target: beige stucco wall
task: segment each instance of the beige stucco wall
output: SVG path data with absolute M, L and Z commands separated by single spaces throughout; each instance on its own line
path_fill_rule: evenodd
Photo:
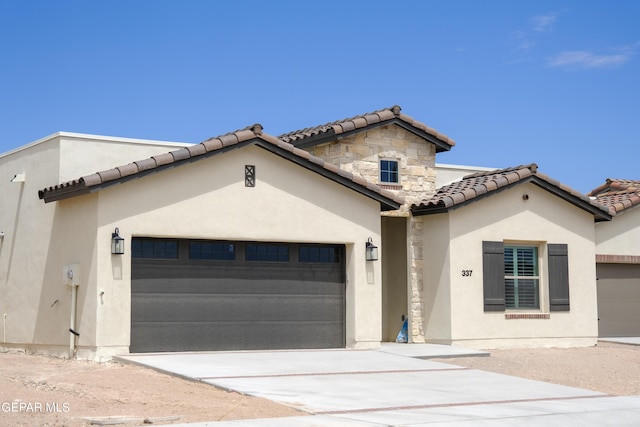
M 435 164 L 436 174 L 436 188 L 439 188 L 443 186 L 459 180 L 468 175 L 498 169 L 496 168 L 473 166 L 457 165 L 437 163 Z
M 110 254 L 110 235 L 117 226 L 129 246 L 132 236 L 333 243 L 345 244 L 347 249 L 347 346 L 354 348 L 378 347 L 381 337 L 381 262 L 365 262 L 364 247 L 368 237 L 380 243 L 379 203 L 257 147 L 247 147 L 102 190 L 95 194 L 57 202 L 60 212 L 56 227 L 64 229 L 80 225 L 88 237 L 77 242 L 73 253 L 69 252 L 59 257 L 58 263 L 80 262 L 85 287 L 80 293 L 78 310 L 82 331 L 78 354 L 94 358 L 107 358 L 111 355 L 126 352 L 129 343 L 130 323 L 130 253 L 117 257 Z M 256 166 L 257 183 L 255 188 L 244 187 L 244 167 L 248 163 Z
M 640 256 L 640 245 L 637 244 L 640 240 L 640 209 L 635 207 L 613 217 L 612 221 L 605 221 L 597 223 L 595 227 L 596 243 L 596 254 L 603 255 Z
M 38 198 L 37 190 L 47 182 L 56 182 L 58 175 L 56 167 L 59 157 L 56 140 L 51 140 L 33 147 L 29 153 L 23 151 L 10 156 L 0 156 L 0 192 L 2 199 L 0 206 L 0 230 L 5 234 L 0 243 L 0 321 L 2 321 L 2 334 L 0 342 L 14 343 L 19 342 L 30 342 L 44 343 L 47 339 L 35 332 L 39 309 L 46 305 L 51 313 L 55 313 L 59 308 L 57 303 L 50 307 L 60 295 L 43 291 L 46 261 L 51 251 L 57 249 L 58 242 L 51 240 L 51 232 L 55 210 L 53 206 L 45 206 Z M 25 182 L 9 182 L 15 175 L 25 173 Z
M 393 217 L 383 216 L 382 221 L 382 249 L 385 255 L 380 259 L 382 266 L 382 293 L 383 307 L 382 311 L 383 321 L 382 327 L 383 341 L 395 341 L 403 323 L 402 316 L 408 316 L 407 273 L 407 218 L 401 217 Z
M 528 182 L 443 215 L 425 216 L 425 242 L 448 251 L 446 255 L 426 257 L 425 276 L 436 274 L 427 280 L 429 288 L 425 314 L 426 321 L 436 321 L 427 325 L 428 336 L 436 341 L 468 346 L 489 348 L 535 346 L 570 346 L 595 345 L 597 337 L 597 310 L 593 216 Z M 549 313 L 549 319 L 506 319 L 505 312 L 483 312 L 482 241 L 504 241 L 508 243 L 532 243 L 540 245 L 541 309 L 534 313 Z M 567 243 L 568 248 L 571 312 L 549 312 L 546 249 L 547 243 Z M 439 310 L 447 301 L 447 287 L 450 287 L 451 319 L 450 337 L 446 337 L 446 314 Z M 462 277 L 461 270 L 472 270 L 471 277 Z M 442 232 L 448 224 L 448 233 Z M 523 199 L 524 194 L 528 195 L 528 201 Z
M 75 263 L 82 265 L 75 278 L 80 284 L 78 295 L 78 324 L 82 330 L 79 345 L 89 345 L 95 341 L 95 310 L 96 300 L 87 296 L 87 283 L 95 283 L 95 267 L 92 261 L 95 257 L 92 247 L 96 237 L 97 206 L 85 202 L 92 197 L 84 197 L 82 209 L 70 210 L 57 203 L 46 204 L 38 198 L 38 190 L 71 179 L 76 179 L 85 174 L 112 167 L 115 163 L 145 158 L 185 144 L 95 136 L 83 134 L 57 133 L 0 155 L 0 190 L 3 200 L 0 206 L 0 231 L 5 235 L 0 240 L 0 318 L 2 329 L 0 348 L 20 347 L 62 356 L 69 353 L 69 331 L 71 312 L 71 291 L 63 276 L 63 267 Z M 24 182 L 9 182 L 16 174 L 24 174 Z M 137 156 L 125 160 L 125 156 Z

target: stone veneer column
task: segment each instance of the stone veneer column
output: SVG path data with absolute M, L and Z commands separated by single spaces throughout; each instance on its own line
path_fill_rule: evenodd
M 423 286 L 424 285 L 423 258 L 424 237 L 423 236 L 423 222 L 421 217 L 417 217 L 409 216 L 407 228 L 408 252 L 408 277 L 409 285 L 408 294 L 410 314 L 409 323 L 409 342 L 418 343 L 425 343 L 424 326 L 424 309 Z

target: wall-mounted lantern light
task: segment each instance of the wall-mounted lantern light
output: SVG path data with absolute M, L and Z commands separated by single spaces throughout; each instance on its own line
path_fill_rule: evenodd
M 120 236 L 119 233 L 119 228 L 115 228 L 115 230 L 113 234 L 112 232 L 111 249 L 111 253 L 116 255 L 120 255 L 124 254 L 125 250 L 125 239 Z
M 374 261 L 378 260 L 378 247 L 373 244 L 372 239 L 370 237 L 366 243 L 365 252 L 367 262 L 368 261 Z

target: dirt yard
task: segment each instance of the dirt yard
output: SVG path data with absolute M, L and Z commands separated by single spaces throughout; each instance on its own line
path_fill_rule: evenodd
M 626 345 L 601 342 L 596 347 L 562 349 L 554 348 L 506 350 L 490 350 L 491 357 L 443 359 L 439 361 L 457 365 L 541 381 L 586 389 L 614 395 L 640 395 L 640 346 Z
M 117 419 L 128 420 L 127 426 L 194 422 L 306 415 L 293 409 L 269 401 L 220 390 L 209 385 L 177 378 L 137 366 L 115 363 L 100 364 L 83 361 L 56 359 L 17 353 L 0 353 L 0 426 L 89 426 L 92 420 L 105 425 Z M 605 343 L 601 343 L 596 347 L 572 349 L 545 349 L 493 350 L 490 357 L 445 359 L 437 361 L 593 390 L 615 395 L 640 395 L 640 347 Z
M 59 359 L 16 353 L 0 353 L 0 426 L 64 426 L 71 427 L 91 425 L 92 420 L 104 425 L 116 421 L 107 417 L 129 420 L 126 426 L 180 423 L 305 415 L 295 410 L 266 400 L 217 389 L 210 385 L 181 379 L 152 370 L 132 365 L 113 362 L 100 364 L 84 361 Z

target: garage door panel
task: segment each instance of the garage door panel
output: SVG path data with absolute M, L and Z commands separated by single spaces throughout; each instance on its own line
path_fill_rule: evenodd
M 232 242 L 239 252 L 236 261 L 214 261 L 190 260 L 182 254 L 179 259 L 166 260 L 132 259 L 131 352 L 260 349 L 321 348 L 338 348 L 345 346 L 345 282 L 344 247 L 332 245 L 332 252 L 340 255 L 339 262 L 299 263 L 294 255 L 291 262 L 267 262 L 245 261 L 242 255 L 243 242 Z M 298 245 L 290 244 L 289 253 L 295 255 Z M 180 248 L 188 247 L 183 240 Z
M 172 294 L 171 301 L 167 300 L 165 295 L 149 294 L 142 294 L 135 297 L 132 304 L 137 308 L 132 314 L 132 322 L 204 321 L 215 321 L 219 319 L 225 319 L 229 321 L 236 321 L 285 320 L 289 321 L 328 320 L 339 318 L 342 311 L 342 298 L 338 296 L 317 295 L 313 296 L 281 295 L 263 296 L 259 298 L 253 295 L 228 294 L 220 295 L 196 295 Z
M 632 264 L 597 264 L 597 276 L 599 332 L 599 336 L 603 337 L 630 336 L 640 336 L 640 266 Z
M 342 263 L 325 264 L 320 266 L 305 263 L 303 270 L 298 263 L 293 265 L 282 263 L 238 262 L 234 263 L 226 262 L 204 264 L 191 262 L 186 270 L 185 265 L 176 261 L 170 261 L 165 263 L 156 261 L 137 262 L 135 271 L 132 271 L 132 279 L 205 279 L 209 278 L 224 279 L 260 280 L 266 277 L 283 280 L 298 281 L 315 281 L 344 282 Z
M 342 326 L 341 322 L 334 321 L 306 323 L 274 322 L 230 322 L 210 323 L 186 322 L 161 324 L 155 323 L 141 323 L 132 336 L 132 345 L 131 352 L 146 352 L 185 351 L 185 345 L 189 345 L 189 351 L 202 351 L 211 350 L 211 343 L 215 343 L 215 350 L 246 350 L 310 348 L 327 348 L 321 343 L 331 342 L 335 334 L 335 329 Z M 175 337 L 170 340 L 166 340 L 167 336 Z M 155 350 L 144 350 L 152 347 Z M 297 337 L 293 341 L 290 337 Z
M 325 282 L 289 281 L 278 279 L 274 280 L 264 279 L 251 282 L 241 279 L 226 279 L 222 280 L 210 279 L 147 279 L 137 279 L 135 293 L 171 294 L 178 293 L 207 294 L 215 293 L 220 294 L 299 294 L 340 295 L 344 294 L 344 283 Z

